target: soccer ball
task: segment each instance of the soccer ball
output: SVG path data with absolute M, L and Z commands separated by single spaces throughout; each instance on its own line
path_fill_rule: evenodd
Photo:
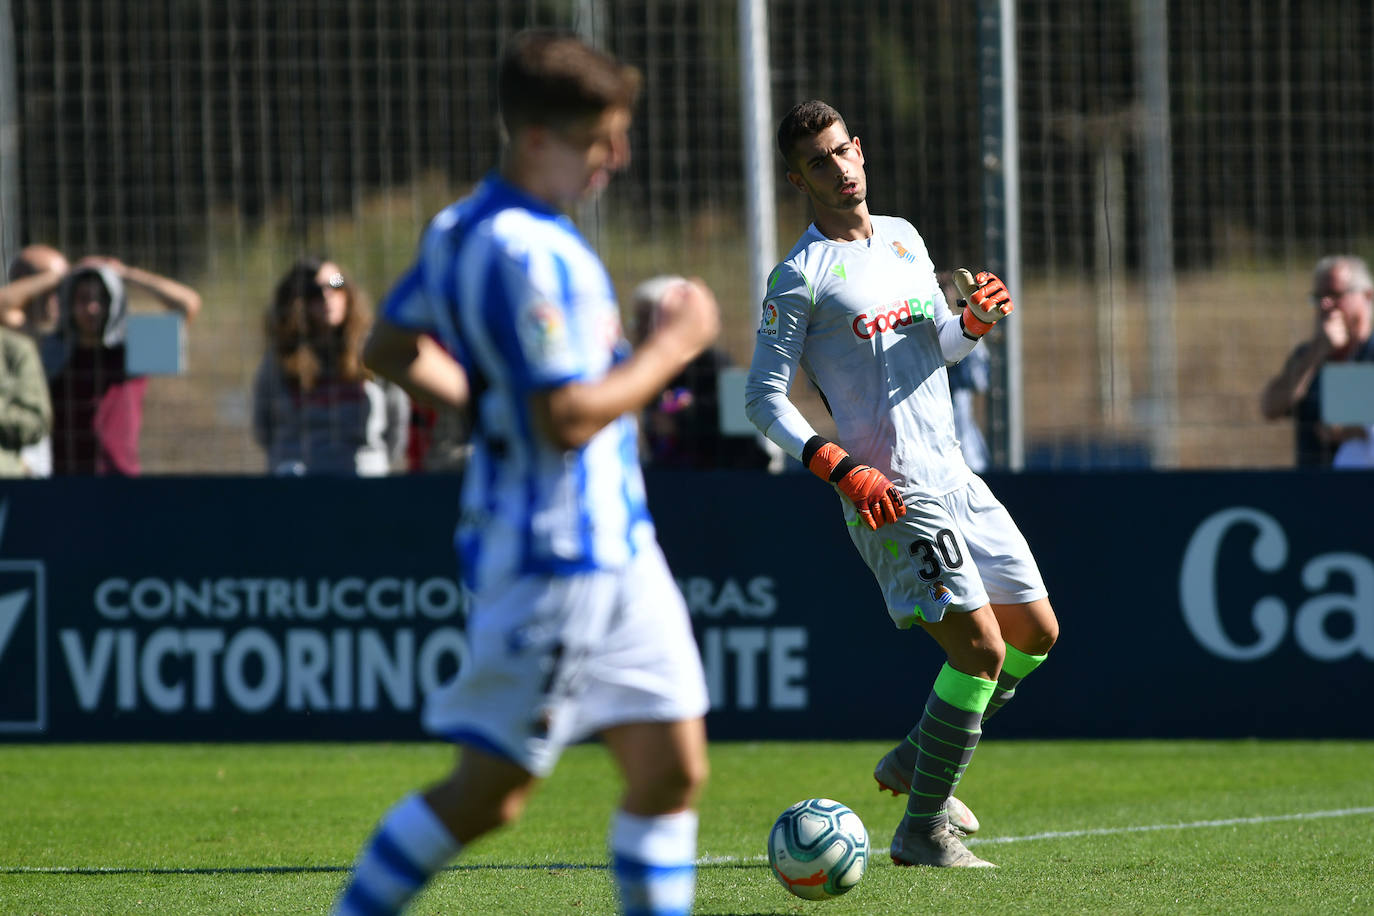
M 824 798 L 813 798 L 796 803 L 783 811 L 773 826 L 768 839 L 768 857 L 774 875 L 790 893 L 807 900 L 824 900 L 844 894 L 857 885 L 865 873 L 869 852 L 867 832 L 860 818 L 848 807 L 836 801 Z

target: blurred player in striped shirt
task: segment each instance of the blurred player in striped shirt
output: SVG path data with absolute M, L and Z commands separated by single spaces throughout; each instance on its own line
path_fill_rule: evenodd
M 538 780 L 551 772 L 564 746 L 598 733 L 622 769 L 627 787 L 611 823 L 612 869 L 624 911 L 639 914 L 686 914 L 694 897 L 697 818 L 693 804 L 706 775 L 706 687 L 686 608 L 657 544 L 638 463 L 636 414 L 718 334 L 716 299 L 700 282 L 682 281 L 663 291 L 653 332 L 632 352 L 624 339 L 610 277 L 563 211 L 602 188 L 629 161 L 628 130 L 640 75 L 572 36 L 532 31 L 515 37 L 501 61 L 499 99 L 508 145 L 501 169 L 435 218 L 423 236 L 417 260 L 388 296 L 366 351 L 367 363 L 421 399 L 473 411 L 473 448 L 465 479 L 456 542 L 472 604 L 468 623 L 469 657 L 455 679 L 426 698 L 425 728 L 461 747 L 457 766 L 445 780 L 393 807 L 364 848 L 338 904 L 339 913 L 394 913 L 469 842 L 517 817 Z

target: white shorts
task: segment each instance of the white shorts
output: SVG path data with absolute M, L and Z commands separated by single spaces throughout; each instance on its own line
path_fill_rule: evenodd
M 980 477 L 972 476 L 966 485 L 938 498 L 906 499 L 907 512 L 902 518 L 875 531 L 868 529 L 845 500 L 849 534 L 861 556 L 875 575 L 895 625 L 905 629 L 920 620 L 937 623 L 947 611 L 970 612 L 988 603 L 1020 604 L 1046 597 L 1047 591 L 1028 544 L 1011 517 Z
M 568 576 L 518 578 L 499 589 L 474 595 L 467 627 L 469 657 L 456 676 L 426 697 L 422 719 L 425 730 L 455 743 L 475 746 L 510 759 L 537 776 L 548 776 L 565 747 L 611 726 L 639 722 L 671 722 L 703 717 L 709 706 L 707 688 L 686 605 L 657 544 L 649 544 L 623 570 L 586 572 Z

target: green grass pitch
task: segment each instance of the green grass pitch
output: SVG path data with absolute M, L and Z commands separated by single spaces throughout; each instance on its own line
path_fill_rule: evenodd
M 870 769 L 887 745 L 874 742 L 713 744 L 712 778 L 702 802 L 697 914 L 1099 913 L 1374 913 L 1374 742 L 1026 742 L 989 740 L 979 750 L 959 792 L 983 821 L 972 848 L 1000 869 L 951 871 L 895 868 L 884 854 L 903 802 L 877 791 Z M 158 913 L 185 914 L 322 913 L 335 895 L 358 846 L 382 811 L 407 791 L 439 777 L 453 761 L 450 748 L 436 744 L 157 745 L 0 746 L 0 914 Z M 606 824 L 617 793 L 617 777 L 603 748 L 588 744 L 570 750 L 517 825 L 472 847 L 419 898 L 411 912 L 492 914 L 615 913 L 604 853 Z M 850 804 L 868 826 L 875 853 L 863 882 L 846 897 L 812 904 L 789 896 L 770 875 L 763 847 L 773 819 L 789 803 L 816 795 Z

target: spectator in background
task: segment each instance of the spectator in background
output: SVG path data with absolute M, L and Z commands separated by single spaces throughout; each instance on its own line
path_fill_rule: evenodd
M 1320 369 L 1331 362 L 1374 362 L 1374 288 L 1369 267 L 1362 258 L 1351 255 L 1334 255 L 1321 258 L 1314 269 L 1311 302 L 1314 312 L 1314 328 L 1311 336 L 1293 349 L 1279 373 L 1269 381 L 1262 392 L 1261 411 L 1266 420 L 1294 416 L 1297 467 L 1330 467 L 1337 449 L 1345 439 L 1365 436 L 1365 427 L 1333 427 L 1320 422 Z
M 59 285 L 70 269 L 68 261 L 60 251 L 48 245 L 36 244 L 25 247 L 9 264 L 6 285 L 0 288 L 0 323 L 10 328 L 23 331 L 37 342 L 57 329 L 59 310 L 57 291 Z
M 147 377 L 129 375 L 126 368 L 127 289 L 131 287 L 149 293 L 163 305 L 193 320 L 202 306 L 199 294 L 188 286 L 105 255 L 85 258 L 64 275 L 58 286 L 59 316 L 56 331 L 46 339 L 56 344 L 45 357 L 53 409 L 52 454 L 54 475 L 113 475 L 136 476 L 140 473 L 139 442 Z
M 956 433 L 963 456 L 970 469 L 980 474 L 987 469 L 989 462 L 988 448 L 978 418 L 975 401 L 987 391 L 990 381 L 990 351 L 985 347 L 975 347 L 960 361 L 947 367 Z M 951 311 L 958 315 L 965 306 L 956 291 L 951 271 L 941 271 L 936 275 Z
M 455 473 L 464 470 L 472 451 L 472 417 L 470 411 L 444 404 L 428 403 L 412 400 L 406 458 L 406 471 L 420 473 Z M 438 346 L 443 347 L 433 336 L 427 335 Z
M 266 317 L 267 350 L 254 379 L 253 435 L 266 454 L 268 471 L 280 475 L 328 474 L 333 475 L 382 476 L 392 472 L 405 454 L 410 412 L 409 398 L 398 386 L 375 378 L 362 364 L 362 347 L 370 326 L 370 314 L 362 294 L 334 261 L 309 257 L 296 262 L 280 280 Z
M 412 401 L 405 467 L 409 472 L 444 473 L 459 472 L 465 467 L 471 452 L 471 419 L 467 411 L 461 411 L 446 405 L 436 406 Z
M 732 363 L 725 350 L 713 346 L 705 349 L 671 380 L 664 391 L 641 412 L 641 429 L 645 466 L 655 468 L 693 469 L 726 468 L 762 469 L 769 467 L 775 450 L 769 442 L 766 448 L 756 436 L 726 435 L 721 428 L 719 409 L 719 374 Z M 631 295 L 634 344 L 640 346 L 654 327 L 656 305 L 667 288 L 676 282 L 685 282 L 683 277 L 663 275 L 651 278 L 638 286 Z
M 55 334 L 60 312 L 57 291 L 58 286 L 71 267 L 62 252 L 48 245 L 34 244 L 24 248 L 9 264 L 6 284 L 0 288 L 0 326 L 23 332 L 36 345 L 45 376 L 63 352 L 60 336 Z M 52 472 L 52 452 L 50 435 L 46 432 L 39 440 L 22 448 L 20 452 L 20 460 L 27 476 L 50 477 Z
M 0 327 L 0 404 L 0 477 L 33 476 L 23 457 L 23 449 L 36 443 L 48 436 L 51 426 L 52 414 L 47 383 L 35 345 L 27 336 L 7 327 Z

